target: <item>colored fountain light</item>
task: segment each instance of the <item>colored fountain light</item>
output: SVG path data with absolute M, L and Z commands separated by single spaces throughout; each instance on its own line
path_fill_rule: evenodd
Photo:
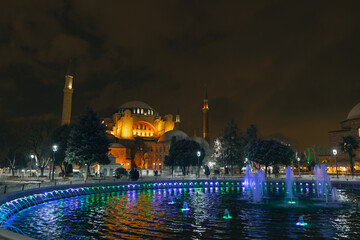
M 288 166 L 285 171 L 286 173 L 286 190 L 287 196 L 286 196 L 289 200 L 289 204 L 294 204 L 295 202 L 293 201 L 294 195 L 293 191 L 294 179 L 294 174 L 292 168 L 289 166 Z
M 231 219 L 232 218 L 229 213 L 228 209 L 225 209 L 223 218 L 226 219 Z
M 183 205 L 183 208 L 180 210 L 185 211 L 189 211 L 190 210 L 186 201 L 185 201 Z
M 171 201 L 167 203 L 169 204 L 172 205 L 170 204 L 175 204 L 175 202 L 174 202 L 172 197 L 171 196 Z
M 309 224 L 305 222 L 304 223 L 303 216 L 300 216 L 297 223 L 295 224 L 298 226 L 305 226 Z

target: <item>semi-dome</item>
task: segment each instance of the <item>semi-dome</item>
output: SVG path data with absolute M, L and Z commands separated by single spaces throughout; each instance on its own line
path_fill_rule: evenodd
M 159 138 L 158 142 L 171 142 L 172 138 L 175 137 L 176 137 L 176 141 L 184 139 L 188 139 L 189 138 L 187 134 L 185 132 L 178 130 L 172 130 L 167 132 L 166 132 Z
M 126 147 L 119 143 L 111 143 L 110 147 L 108 148 L 126 148 Z
M 351 119 L 360 118 L 360 103 L 357 104 L 357 105 L 352 108 L 347 117 L 347 120 Z
M 130 101 L 125 103 L 119 107 L 119 113 L 123 113 L 126 110 L 131 110 L 129 111 L 133 114 L 148 115 L 153 115 L 158 116 L 158 114 L 151 106 L 144 102 L 140 101 Z

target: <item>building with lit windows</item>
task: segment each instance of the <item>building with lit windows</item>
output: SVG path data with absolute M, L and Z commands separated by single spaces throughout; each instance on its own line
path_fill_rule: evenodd
M 168 168 L 164 164 L 165 157 L 168 153 L 170 145 L 170 140 L 173 136 L 178 140 L 183 139 L 187 134 L 179 130 L 174 130 L 175 126 L 180 126 L 180 116 L 176 114 L 176 122 L 173 121 L 173 115 L 169 114 L 162 117 L 149 105 L 140 101 L 130 101 L 120 106 L 117 112 L 112 115 L 112 118 L 105 118 L 103 123 L 107 125 L 107 131 L 112 142 L 110 147 L 109 158 L 112 164 L 99 166 L 98 170 L 104 173 L 104 175 L 112 175 L 116 168 L 121 166 L 127 169 L 134 168 L 141 169 L 142 173 L 152 175 L 154 170 L 162 171 Z
M 329 163 L 326 165 L 330 168 L 329 170 L 334 173 L 336 172 L 335 167 L 335 163 L 334 156 L 330 153 L 332 153 L 332 149 L 336 149 L 337 153 L 336 157 L 338 165 L 338 169 L 339 173 L 351 171 L 350 170 L 348 153 L 343 153 L 339 147 L 339 143 L 342 142 L 344 136 L 348 136 L 350 135 L 356 137 L 360 143 L 360 102 L 356 106 L 354 106 L 348 114 L 347 119 L 341 122 L 340 121 L 341 129 L 337 130 L 329 131 L 329 148 L 330 150 L 329 154 L 325 155 L 319 157 L 322 163 Z M 354 153 L 353 159 L 355 166 L 355 171 L 360 171 L 360 166 L 359 162 L 360 156 L 360 147 Z
M 178 108 L 174 123 L 172 114 L 168 114 L 162 117 L 148 104 L 140 101 L 130 101 L 120 106 L 118 110 L 112 116 L 112 118 L 105 118 L 104 121 L 108 129 L 107 131 L 112 142 L 110 147 L 109 156 L 111 163 L 108 165 L 99 165 L 95 167 L 95 172 L 102 172 L 106 176 L 110 176 L 114 174 L 115 169 L 121 166 L 126 169 L 135 168 L 140 169 L 142 175 L 153 175 L 155 170 L 158 170 L 158 173 L 167 174 L 168 169 L 164 164 L 165 157 L 168 155 L 172 139 L 179 140 L 191 138 L 186 133 L 180 130 L 180 116 Z M 204 138 L 194 136 L 190 139 L 199 143 L 201 147 L 205 150 L 206 154 L 210 156 L 210 148 L 208 142 L 208 105 L 207 94 L 205 94 L 204 104 L 206 104 L 203 109 L 204 115 Z

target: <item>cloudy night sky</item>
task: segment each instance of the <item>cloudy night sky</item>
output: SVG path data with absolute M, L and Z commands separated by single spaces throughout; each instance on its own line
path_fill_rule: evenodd
M 328 145 L 328 131 L 340 128 L 339 122 L 346 119 L 348 113 L 360 100 L 360 26 L 359 1 L 265 1 L 261 4 L 250 4 L 240 1 L 62 1 L 42 1 L 18 0 L 3 2 L 0 11 L 0 114 L 2 120 L 56 120 L 60 123 L 64 77 L 69 59 L 73 58 L 74 87 L 72 115 L 74 121 L 89 106 L 93 107 L 101 117 L 109 117 L 124 103 L 135 99 L 146 102 L 163 116 L 168 113 L 175 114 L 178 105 L 181 113 L 181 129 L 192 135 L 195 128 L 199 136 L 202 128 L 202 107 L 205 85 L 208 90 L 210 113 L 210 138 L 216 138 L 229 120 L 234 119 L 242 130 L 252 123 L 256 124 L 262 136 L 281 134 L 297 141 L 300 149 L 313 144 Z

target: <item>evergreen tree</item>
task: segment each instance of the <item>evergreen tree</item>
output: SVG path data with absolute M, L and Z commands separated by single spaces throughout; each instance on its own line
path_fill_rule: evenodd
M 244 164 L 244 139 L 243 135 L 234 121 L 232 119 L 225 128 L 223 134 L 219 138 L 220 143 L 222 149 L 219 152 L 221 156 L 217 162 L 220 166 L 224 166 L 226 168 L 230 167 L 230 170 L 232 170 L 234 166 L 238 166 L 241 171 Z M 226 171 L 227 174 L 227 168 Z
M 253 124 L 251 124 L 248 128 L 245 133 L 245 146 L 252 141 L 258 139 L 258 131 L 257 127 Z
M 269 166 L 284 165 L 290 165 L 295 156 L 294 152 L 291 147 L 285 145 L 277 141 L 273 140 L 263 140 L 259 139 L 251 142 L 247 145 L 246 150 L 246 155 L 249 159 L 249 161 L 265 166 L 265 174 L 267 174 L 267 169 Z
M 203 165 L 202 164 L 202 160 L 203 160 L 205 156 L 205 152 L 200 146 L 197 142 L 190 140 L 185 139 L 183 140 L 179 140 L 172 144 L 169 150 L 169 154 L 165 159 L 165 165 L 169 166 L 173 166 L 173 165 L 181 167 L 183 175 L 186 175 L 187 171 L 185 170 L 190 166 L 198 166 L 198 160 L 199 162 L 199 166 Z M 202 152 L 201 153 L 200 157 L 198 159 L 197 154 L 198 151 Z
M 354 163 L 352 158 L 354 157 L 353 151 L 357 149 L 359 144 L 358 140 L 353 136 L 349 135 L 350 136 L 344 136 L 342 141 L 339 144 L 339 145 L 341 149 L 344 153 L 348 153 L 349 157 L 350 166 L 352 177 L 354 177 Z
M 81 116 L 78 122 L 74 126 L 71 130 L 69 138 L 67 145 L 65 161 L 72 164 L 74 163 L 86 166 L 85 179 L 87 179 L 87 175 L 89 171 L 90 166 L 95 163 L 104 164 L 109 164 L 108 151 L 109 151 L 110 141 L 106 135 L 106 127 L 97 115 L 92 109 L 88 108 L 85 114 Z

